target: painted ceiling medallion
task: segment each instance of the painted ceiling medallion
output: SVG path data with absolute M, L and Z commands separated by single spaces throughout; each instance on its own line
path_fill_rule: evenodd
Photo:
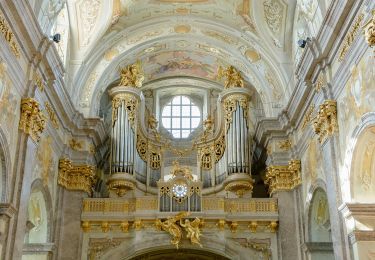
M 178 25 L 174 27 L 174 31 L 177 33 L 187 33 L 191 31 L 191 26 L 187 25 Z
M 260 54 L 254 50 L 248 49 L 247 51 L 246 49 L 245 55 L 248 60 L 253 63 L 259 61 L 261 58 Z

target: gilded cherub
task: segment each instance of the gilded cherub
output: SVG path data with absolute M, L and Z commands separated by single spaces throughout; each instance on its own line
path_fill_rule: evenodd
M 159 220 L 156 225 L 160 227 L 165 231 L 169 233 L 173 237 L 171 241 L 170 241 L 172 245 L 176 245 L 177 250 L 182 237 L 182 231 L 181 227 L 177 224 L 177 221 L 181 221 L 181 219 L 189 215 L 189 213 L 187 212 L 180 212 L 180 213 L 173 217 L 169 217 L 168 219 L 163 222 Z
M 192 180 L 193 180 L 193 176 L 190 168 L 186 167 L 181 167 L 178 161 L 173 161 L 173 167 L 171 172 L 172 176 L 177 177 L 175 176 L 181 175 L 187 179 Z
M 195 220 L 191 222 L 190 222 L 187 218 L 183 224 L 181 220 L 180 221 L 180 225 L 185 228 L 186 233 L 187 231 L 187 235 L 186 237 L 190 240 L 192 244 L 198 244 L 201 248 L 202 246 L 201 242 L 200 244 L 200 240 L 201 232 L 199 227 L 201 223 L 201 222 L 199 218 L 195 218 Z
M 218 79 L 219 79 L 225 78 L 224 84 L 224 88 L 226 89 L 234 87 L 244 87 L 244 82 L 240 72 L 233 66 L 229 66 L 228 68 L 224 69 L 220 66 L 219 65 L 218 74 Z
M 122 86 L 127 86 L 136 87 L 140 88 L 141 87 L 144 80 L 144 77 L 140 61 L 137 61 L 137 62 L 131 65 L 129 65 L 124 68 L 120 69 L 120 74 L 121 80 L 119 85 Z

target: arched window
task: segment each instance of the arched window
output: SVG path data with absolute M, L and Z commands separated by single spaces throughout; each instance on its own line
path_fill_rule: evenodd
M 188 138 L 190 134 L 199 126 L 201 119 L 201 113 L 199 109 L 188 97 L 184 96 L 175 96 L 172 100 L 163 107 L 162 114 L 162 121 L 163 127 L 169 131 L 173 136 L 175 138 L 179 139 L 184 138 Z

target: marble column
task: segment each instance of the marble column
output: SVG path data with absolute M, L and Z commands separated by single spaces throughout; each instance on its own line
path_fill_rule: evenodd
M 88 196 L 85 192 L 75 191 L 71 191 L 63 190 L 63 200 L 62 205 L 63 209 L 61 213 L 61 225 L 60 236 L 57 254 L 57 259 L 62 260 L 80 259 L 81 253 L 81 246 L 83 234 L 81 227 L 81 215 L 83 198 Z
M 336 137 L 331 137 L 326 140 L 322 145 L 322 150 L 323 158 L 325 158 L 323 165 L 324 170 L 326 179 L 327 197 L 329 208 L 330 220 L 331 226 L 332 240 L 335 257 L 335 259 L 339 260 L 346 259 L 350 259 L 349 247 L 348 240 L 344 226 L 344 222 L 342 217 L 339 213 L 339 208 L 342 203 L 341 189 L 339 183 L 339 176 L 340 174 L 338 170 L 337 163 L 339 159 L 336 154 L 336 151 L 339 151 L 336 145 Z
M 299 202 L 298 197 L 298 189 L 288 191 L 277 191 L 273 197 L 277 197 L 278 199 L 279 222 L 278 233 L 279 252 L 278 259 L 288 260 L 291 259 L 295 260 L 302 259 L 301 246 L 301 227 L 299 217 L 298 217 L 300 213 L 297 204 Z

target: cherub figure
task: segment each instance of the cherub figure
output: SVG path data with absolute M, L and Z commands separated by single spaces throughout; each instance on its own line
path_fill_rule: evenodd
M 189 215 L 189 213 L 187 212 L 180 212 L 180 213 L 173 217 L 169 217 L 168 219 L 163 222 L 159 221 L 157 224 L 157 226 L 161 227 L 164 231 L 168 232 L 173 237 L 171 241 L 170 241 L 172 245 L 176 245 L 177 250 L 182 237 L 182 230 L 180 226 L 175 222 L 180 221 L 181 221 L 181 219 Z
M 226 78 L 225 79 L 224 84 L 224 88 L 226 89 L 236 87 L 244 87 L 244 82 L 242 77 L 239 71 L 233 66 L 229 66 L 228 68 L 224 69 L 220 66 L 218 70 L 218 79 Z
M 202 247 L 202 243 L 201 245 L 200 241 L 201 232 L 199 228 L 201 222 L 199 218 L 195 218 L 195 220 L 191 222 L 190 222 L 187 218 L 183 224 L 181 220 L 180 221 L 180 225 L 185 228 L 186 233 L 187 231 L 187 235 L 186 237 L 190 240 L 192 244 L 197 244 L 201 247 Z
M 129 86 L 136 87 L 140 88 L 141 87 L 144 80 L 144 77 L 140 61 L 137 61 L 135 64 L 129 65 L 124 68 L 123 67 L 120 71 L 120 76 L 121 78 L 119 86 Z

